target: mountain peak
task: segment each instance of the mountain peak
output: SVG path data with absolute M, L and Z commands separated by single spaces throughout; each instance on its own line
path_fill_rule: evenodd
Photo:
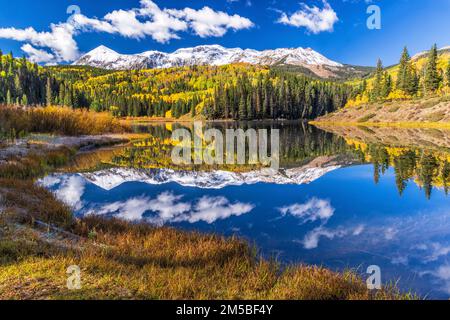
M 87 53 L 87 54 L 92 55 L 100 53 L 101 54 L 105 53 L 112 54 L 120 54 L 115 51 L 103 45 L 101 45 L 96 48 Z
M 120 54 L 113 50 L 105 46 L 101 45 L 80 58 L 74 65 L 86 65 L 113 70 L 134 69 L 143 69 L 164 68 L 197 65 L 212 65 L 216 66 L 237 63 L 247 63 L 257 65 L 265 65 L 269 66 L 278 65 L 291 65 L 307 69 L 319 76 L 323 76 L 323 68 L 339 68 L 344 66 L 327 58 L 310 48 L 284 48 L 260 51 L 251 49 L 231 48 L 226 48 L 220 45 L 214 44 L 212 45 L 204 45 L 188 48 L 181 48 L 172 53 L 167 53 L 156 51 L 149 51 L 133 55 L 128 55 Z

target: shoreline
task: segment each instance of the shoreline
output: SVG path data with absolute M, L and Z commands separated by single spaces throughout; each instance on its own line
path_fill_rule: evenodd
M 349 121 L 329 121 L 315 120 L 307 122 L 310 124 L 320 128 L 320 126 L 327 127 L 339 126 L 342 127 L 381 127 L 398 128 L 413 129 L 417 128 L 430 129 L 441 129 L 450 130 L 450 122 L 443 123 L 437 122 L 362 122 L 364 123 Z

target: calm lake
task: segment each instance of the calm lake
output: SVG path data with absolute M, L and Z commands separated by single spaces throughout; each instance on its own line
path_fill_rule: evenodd
M 81 153 L 68 168 L 44 178 L 40 182 L 73 207 L 77 215 L 99 214 L 185 229 L 242 237 L 254 243 L 265 257 L 272 257 L 283 264 L 300 263 L 322 265 L 335 270 L 355 269 L 365 278 L 367 266 L 376 265 L 381 268 L 383 284 L 396 283 L 404 290 L 411 290 L 430 299 L 450 298 L 450 199 L 446 194 L 450 178 L 450 132 L 433 129 L 403 129 L 343 127 L 322 130 L 300 122 L 286 123 L 247 123 L 207 124 L 221 130 L 232 127 L 280 129 L 280 170 L 276 173 L 254 167 L 214 167 L 196 166 L 188 168 L 174 167 L 170 160 L 172 130 L 180 125 L 136 126 L 136 132 L 149 133 L 146 139 L 133 144 Z

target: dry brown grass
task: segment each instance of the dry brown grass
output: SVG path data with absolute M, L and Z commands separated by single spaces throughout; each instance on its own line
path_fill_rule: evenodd
M 9 137 L 15 138 L 22 134 L 31 132 L 50 133 L 74 136 L 83 135 L 93 135 L 109 133 L 122 133 L 129 129 L 127 125 L 123 124 L 108 113 L 97 113 L 79 109 L 72 109 L 64 107 L 40 107 L 28 108 L 8 106 L 3 106 L 0 106 L 0 133 Z
M 117 220 L 107 220 L 97 217 L 89 217 L 76 222 L 71 231 L 84 238 L 75 245 L 61 245 L 60 241 L 41 241 L 32 230 L 14 236 L 14 242 L 7 236 L 0 240 L 0 254 L 4 257 L 0 267 L 0 298 L 5 299 L 227 299 L 297 299 L 320 300 L 373 299 L 410 299 L 414 296 L 400 295 L 396 290 L 385 289 L 373 294 L 369 292 L 361 279 L 351 271 L 341 274 L 322 268 L 311 266 L 293 266 L 285 270 L 276 263 L 258 257 L 255 250 L 242 240 L 195 233 L 189 233 L 166 228 L 154 228 L 147 225 L 129 223 Z M 67 277 L 66 270 L 70 265 L 78 265 L 81 269 L 82 289 L 73 291 L 65 287 Z
M 30 223 L 35 220 L 39 220 L 56 226 L 67 227 L 73 225 L 73 216 L 69 207 L 57 200 L 51 192 L 44 188 L 37 185 L 32 180 L 0 179 L 0 194 L 2 198 L 0 206 L 4 208 L 12 208 L 17 215 L 18 222 L 23 223 Z
M 57 149 L 45 150 L 45 153 L 31 153 L 23 157 L 13 157 L 4 163 L 0 165 L 0 178 L 13 179 L 30 179 L 41 176 L 58 167 L 65 165 L 74 154 L 74 150 L 65 147 L 61 147 Z

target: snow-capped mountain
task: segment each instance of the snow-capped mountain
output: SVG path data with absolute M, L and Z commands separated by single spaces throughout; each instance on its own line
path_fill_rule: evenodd
M 229 186 L 238 186 L 248 184 L 264 183 L 281 184 L 306 184 L 316 180 L 324 175 L 341 167 L 338 164 L 324 167 L 304 167 L 275 171 L 271 169 L 265 169 L 240 173 L 225 171 L 177 171 L 169 169 L 156 169 L 148 170 L 129 168 L 113 168 L 96 172 L 80 174 L 83 178 L 92 183 L 105 190 L 111 190 L 127 182 L 140 182 L 157 185 L 173 182 L 188 187 L 193 187 L 207 189 L 220 189 Z
M 82 56 L 79 60 L 75 61 L 72 65 L 85 65 L 112 70 L 122 70 L 156 68 L 164 68 L 197 65 L 212 65 L 216 66 L 234 63 L 246 63 L 258 65 L 287 65 L 303 67 L 320 76 L 337 71 L 345 66 L 329 59 L 317 52 L 309 48 L 280 49 L 260 51 L 249 49 L 234 48 L 230 49 L 217 45 L 206 45 L 192 48 L 186 48 L 180 49 L 172 53 L 167 53 L 156 51 L 150 51 L 133 55 L 126 55 L 118 53 L 104 46 L 99 47 Z

